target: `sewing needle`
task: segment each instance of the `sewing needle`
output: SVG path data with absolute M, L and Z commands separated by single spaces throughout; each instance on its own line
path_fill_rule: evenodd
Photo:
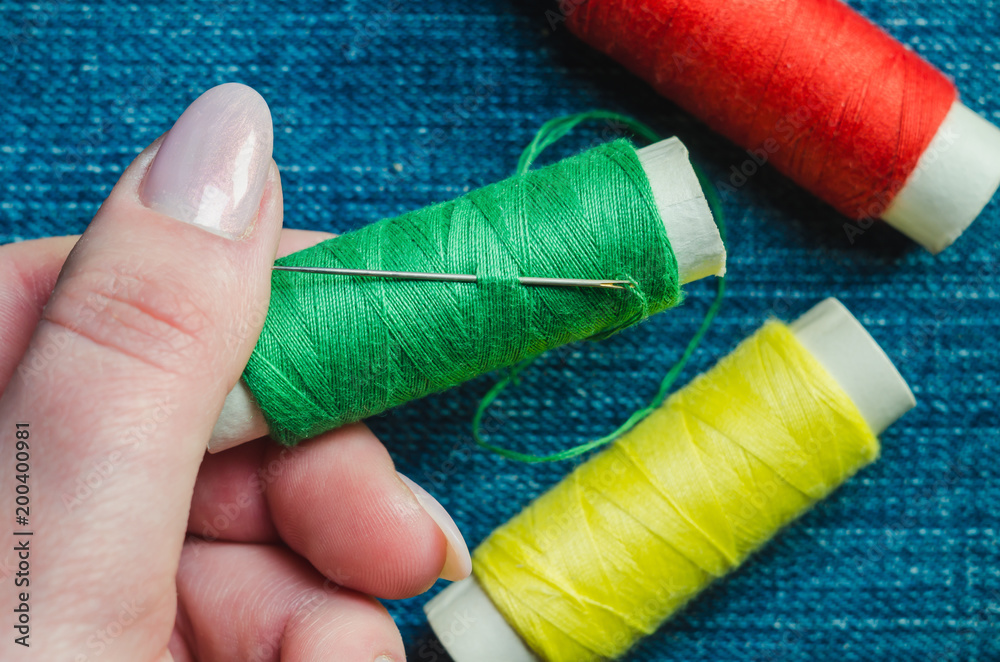
M 289 266 L 273 265 L 273 270 L 294 272 L 335 275 L 378 277 L 406 280 L 477 283 L 477 275 L 394 271 L 339 268 Z M 630 281 L 621 280 L 534 277 L 518 277 L 520 283 L 527 286 L 584 287 L 593 287 L 615 289 L 623 289 L 631 285 Z

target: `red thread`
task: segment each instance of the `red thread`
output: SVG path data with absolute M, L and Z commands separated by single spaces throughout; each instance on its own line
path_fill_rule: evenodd
M 616 59 L 715 130 L 748 149 L 758 162 L 764 159 L 846 215 L 855 219 L 879 217 L 907 180 L 957 97 L 955 87 L 943 74 L 838 0 L 564 0 L 567 24 L 578 36 Z

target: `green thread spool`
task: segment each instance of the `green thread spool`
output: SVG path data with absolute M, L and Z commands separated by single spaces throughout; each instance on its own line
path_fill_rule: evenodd
M 376 223 L 281 259 L 280 264 L 476 274 L 482 282 L 474 284 L 331 277 L 275 272 L 270 312 L 242 382 L 229 397 L 209 447 L 213 452 L 264 434 L 263 421 L 274 438 L 287 445 L 519 361 L 570 341 L 604 337 L 680 302 L 680 284 L 724 270 L 724 250 L 683 145 L 673 138 L 638 151 L 625 139 L 603 145 L 543 169 L 525 172 L 451 201 Z M 624 291 L 520 286 L 517 275 L 586 278 L 626 278 L 636 286 Z

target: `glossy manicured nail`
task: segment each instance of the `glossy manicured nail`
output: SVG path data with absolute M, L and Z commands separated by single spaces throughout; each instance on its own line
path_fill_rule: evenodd
M 435 522 L 444 534 L 448 544 L 446 559 L 439 577 L 451 581 L 457 581 L 465 578 L 471 573 L 472 565 L 470 553 L 462 535 L 454 521 L 441 504 L 424 489 L 403 474 L 398 474 L 401 479 L 411 490 L 416 497 L 419 503 Z
M 264 99 L 253 89 L 242 84 L 228 83 L 210 89 L 197 98 L 184 112 L 169 131 L 145 177 L 140 196 L 146 207 L 233 239 L 245 237 L 253 227 L 267 179 L 272 153 L 272 126 L 270 112 Z

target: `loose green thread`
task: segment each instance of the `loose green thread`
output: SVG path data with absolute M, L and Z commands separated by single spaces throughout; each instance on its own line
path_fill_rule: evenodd
M 614 141 L 539 170 L 527 170 L 536 155 L 579 122 L 599 116 L 589 113 L 576 121 L 547 124 L 526 152 L 515 176 L 456 199 L 376 223 L 279 260 L 278 264 L 477 274 L 477 284 L 414 282 L 374 278 L 313 276 L 274 271 L 270 306 L 263 330 L 243 376 L 267 419 L 274 439 L 288 445 L 503 367 L 522 368 L 525 361 L 553 347 L 588 338 L 602 338 L 677 304 L 681 298 L 677 263 L 635 150 L 627 140 Z M 523 275 L 560 277 L 628 279 L 635 287 L 621 291 L 584 288 L 523 287 L 515 279 Z M 509 457 L 538 462 L 536 458 L 486 446 Z M 599 114 L 603 118 L 627 120 L 612 114 Z
M 478 445 L 509 459 L 530 463 L 550 462 L 576 457 L 612 442 L 633 428 L 661 405 L 681 372 L 701 342 L 719 311 L 723 302 L 725 291 L 725 277 L 718 277 L 715 297 L 707 310 L 702 322 L 679 358 L 666 373 L 655 395 L 645 406 L 634 412 L 619 426 L 604 436 L 552 454 L 536 455 L 514 451 L 485 441 L 480 434 L 482 420 L 487 410 L 501 393 L 512 383 L 517 381 L 519 374 L 534 362 L 537 357 L 530 357 L 514 365 L 487 393 L 481 401 L 473 418 L 472 427 L 473 438 Z M 651 142 L 662 140 L 657 133 L 646 125 L 629 117 L 606 111 L 592 111 L 555 118 L 543 125 L 521 156 L 517 170 L 518 174 L 525 174 L 531 165 L 544 150 L 564 136 L 576 126 L 584 121 L 607 120 L 623 124 L 633 132 Z M 714 186 L 699 168 L 692 164 L 717 223 L 722 241 L 727 239 L 722 205 Z

